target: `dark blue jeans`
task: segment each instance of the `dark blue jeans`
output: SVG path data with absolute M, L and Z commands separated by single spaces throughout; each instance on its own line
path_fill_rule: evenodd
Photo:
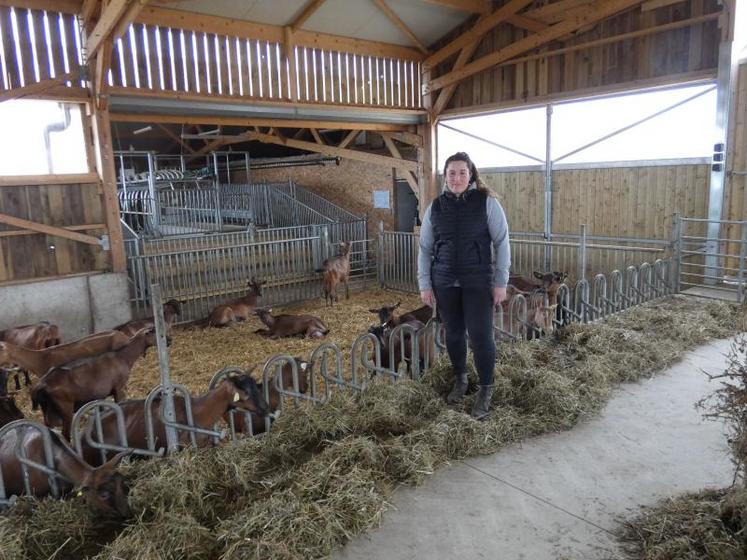
M 465 288 L 461 287 L 433 288 L 440 317 L 445 326 L 447 349 L 455 374 L 465 372 L 467 347 L 465 336 L 468 332 L 480 385 L 489 385 L 493 384 L 496 353 L 493 325 L 493 317 L 492 290 L 489 284 L 482 286 Z

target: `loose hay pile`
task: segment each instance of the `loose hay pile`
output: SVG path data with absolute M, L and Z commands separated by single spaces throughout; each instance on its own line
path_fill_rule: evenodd
M 493 451 L 531 435 L 567 429 L 600 409 L 615 384 L 651 375 L 672 363 L 682 351 L 711 338 L 731 336 L 741 326 L 741 314 L 735 307 L 677 297 L 636 308 L 598 325 L 573 325 L 554 339 L 500 346 L 492 416 L 480 423 L 444 405 L 443 398 L 450 384 L 450 365 L 443 359 L 419 383 L 378 381 L 358 397 L 337 393 L 326 405 L 284 413 L 266 438 L 208 450 L 190 450 L 163 460 L 139 461 L 123 468 L 131 484 L 130 504 L 135 514 L 108 544 L 90 541 L 101 521 L 77 510 L 76 500 L 56 505 L 76 515 L 45 516 L 47 506 L 0 518 L 0 558 L 48 558 L 51 551 L 34 548 L 35 532 L 50 531 L 49 546 L 58 558 L 73 558 L 96 548 L 99 558 L 171 558 L 280 559 L 319 558 L 379 521 L 392 490 L 400 483 L 417 483 L 447 461 Z M 470 382 L 474 387 L 476 377 L 470 364 Z M 465 411 L 472 406 L 470 397 L 464 404 Z

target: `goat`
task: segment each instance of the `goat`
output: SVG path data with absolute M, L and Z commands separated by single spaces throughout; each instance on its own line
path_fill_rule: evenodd
M 325 300 L 325 304 L 333 305 L 333 301 L 338 303 L 337 288 L 338 284 L 345 283 L 346 299 L 349 299 L 349 287 L 348 283 L 350 275 L 350 244 L 345 242 L 340 242 L 340 255 L 334 258 L 327 259 L 322 263 L 322 267 L 315 271 L 323 274 L 323 279 L 322 283 Z
M 302 394 L 306 393 L 308 389 L 310 372 L 311 372 L 310 364 L 298 357 L 294 357 L 298 373 L 298 392 Z M 269 416 L 274 417 L 278 410 L 281 396 L 276 387 L 276 379 L 272 378 L 267 389 L 267 394 L 270 398 L 267 402 L 269 412 Z M 292 365 L 287 363 L 282 366 L 280 374 L 282 386 L 285 389 L 293 390 L 294 386 Z M 252 434 L 257 435 L 265 432 L 266 424 L 263 418 L 255 414 L 251 414 L 252 428 Z M 234 428 L 237 433 L 242 433 L 246 431 L 245 414 L 234 415 Z M 264 397 L 264 388 L 263 383 L 259 383 L 258 388 Z M 225 414 L 223 419 L 228 422 L 228 414 Z
M 95 469 L 80 458 L 60 436 L 51 431 L 53 469 L 61 475 L 57 479 L 62 496 L 68 495 L 74 490 L 78 490 L 85 498 L 90 509 L 95 513 L 111 516 L 129 517 L 131 513 L 127 501 L 128 490 L 125 484 L 123 476 L 116 471 L 116 467 L 129 451 L 119 453 L 106 463 Z M 21 465 L 16 455 L 16 446 L 19 442 L 29 460 L 46 465 L 42 434 L 35 429 L 27 429 L 19 434 L 19 430 L 13 430 L 0 441 L 0 460 L 7 496 L 23 494 L 25 488 Z M 29 472 L 30 484 L 34 496 L 43 497 L 51 493 L 48 477 L 38 469 L 30 468 Z
M 379 324 L 383 326 L 388 325 L 393 328 L 403 322 L 415 320 L 425 324 L 432 318 L 433 310 L 429 305 L 422 306 L 412 311 L 404 313 L 397 317 L 394 316 L 394 311 L 401 305 L 401 301 L 392 306 L 383 306 L 377 309 L 369 309 L 369 312 L 376 314 L 379 319 Z
M 517 335 L 521 330 L 522 326 L 519 321 L 519 317 L 510 317 L 509 310 L 511 306 L 511 300 L 516 295 L 521 295 L 525 297 L 527 303 L 526 316 L 526 323 L 529 328 L 526 334 L 526 339 L 534 339 L 542 334 L 551 335 L 554 331 L 553 317 L 557 308 L 557 304 L 546 306 L 544 298 L 544 290 L 535 291 L 533 295 L 516 289 L 513 285 L 509 285 L 508 292 L 510 299 L 505 300 L 501 303 L 502 319 L 500 326 L 494 328 L 496 341 L 512 340 L 512 335 Z
M 517 275 L 510 275 L 508 284 L 523 292 L 533 292 L 537 290 L 543 290 L 547 292 L 549 305 L 553 305 L 557 303 L 557 293 L 560 286 L 567 278 L 567 273 L 563 272 L 550 272 L 544 273 L 533 271 L 534 279 L 530 279 Z
M 258 282 L 253 278 L 247 283 L 250 289 L 246 296 L 218 306 L 211 311 L 207 322 L 208 326 L 219 327 L 226 327 L 236 322 L 241 322 L 246 321 L 255 309 L 257 304 L 257 300 L 261 295 L 261 290 L 262 282 Z
M 1 427 L 10 422 L 16 420 L 23 419 L 24 417 L 22 413 L 18 408 L 13 396 L 0 396 L 0 427 Z
M 79 359 L 96 355 L 114 350 L 126 344 L 130 340 L 125 334 L 118 331 L 103 331 L 64 345 L 53 346 L 40 350 L 30 350 L 4 342 L 0 342 L 0 365 L 16 364 L 25 370 L 33 373 L 39 377 L 43 376 L 49 369 Z
M 131 337 L 144 328 L 155 327 L 155 322 L 154 317 L 150 316 L 143 319 L 130 321 L 114 328 L 114 329 L 123 333 L 128 337 Z M 175 318 L 181 314 L 181 304 L 178 300 L 171 299 L 163 304 L 163 312 L 166 329 L 166 335 L 172 336 L 172 326 Z
M 42 408 L 45 425 L 52 427 L 61 423 L 63 436 L 69 439 L 70 427 L 75 410 L 87 402 L 112 396 L 116 402 L 124 400 L 126 384 L 135 361 L 150 347 L 157 345 L 154 328 L 145 328 L 130 339 L 127 344 L 113 351 L 100 355 L 71 362 L 48 371 L 30 391 L 33 409 Z
M 405 345 L 402 349 L 401 337 L 396 335 L 392 341 L 393 352 L 395 363 L 390 363 L 390 336 L 394 327 L 390 323 L 385 323 L 380 325 L 369 328 L 368 332 L 375 335 L 379 340 L 381 348 L 381 367 L 391 370 L 396 371 L 402 360 L 406 363 L 408 369 L 412 372 L 412 360 L 413 362 L 411 334 L 407 333 L 404 335 Z M 418 349 L 418 356 L 419 364 L 422 370 L 428 348 L 428 346 L 432 341 L 429 336 L 421 336 L 419 340 Z M 417 332 L 425 326 L 422 322 L 416 319 L 412 319 L 401 322 L 400 324 L 410 325 Z
M 272 308 L 266 309 L 258 309 L 254 312 L 268 328 L 266 329 L 259 329 L 254 333 L 274 339 L 285 337 L 290 337 L 300 335 L 306 338 L 320 338 L 325 336 L 330 332 L 321 319 L 310 315 L 295 315 L 285 314 L 272 316 Z
M 35 350 L 39 350 L 60 344 L 59 328 L 55 325 L 47 321 L 42 321 L 38 323 L 7 329 L 0 331 L 0 341 L 6 342 L 29 349 Z M 24 370 L 14 371 L 15 386 L 16 390 L 20 390 L 19 372 L 23 372 L 25 384 L 28 386 L 30 382 L 28 371 Z
M 194 426 L 211 430 L 217 422 L 232 409 L 253 413 L 261 417 L 268 415 L 268 407 L 256 382 L 248 375 L 230 375 L 224 381 L 204 395 L 190 398 Z M 145 400 L 128 400 L 118 403 L 124 414 L 128 445 L 142 449 L 148 448 L 145 418 Z M 94 439 L 93 426 L 90 422 L 82 439 L 83 457 L 93 465 L 101 463 L 101 452 L 89 444 L 90 440 L 106 443 L 115 444 L 119 442 L 116 419 L 114 412 L 106 412 L 101 416 L 103 440 Z M 165 428 L 159 410 L 162 400 L 159 396 L 152 402 L 151 415 L 153 422 L 155 449 L 166 447 L 166 437 Z M 183 397 L 174 399 L 177 424 L 187 424 L 186 408 Z M 208 436 L 197 434 L 198 446 L 210 446 L 213 439 Z M 179 436 L 181 445 L 188 445 L 190 440 L 187 431 L 182 431 Z

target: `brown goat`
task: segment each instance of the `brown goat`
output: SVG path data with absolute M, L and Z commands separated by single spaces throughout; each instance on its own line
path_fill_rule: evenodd
M 53 346 L 60 344 L 60 339 L 59 330 L 57 326 L 47 321 L 42 321 L 38 323 L 7 329 L 0 331 L 0 341 L 7 342 L 27 349 L 38 350 Z M 16 391 L 20 389 L 19 375 L 19 371 L 15 371 L 14 375 Z M 24 374 L 25 384 L 29 386 L 30 382 L 28 371 L 22 369 L 20 371 Z
M 402 348 L 400 336 L 395 336 L 392 342 L 394 350 L 394 357 L 395 363 L 391 363 L 390 356 L 390 337 L 393 327 L 387 323 L 369 328 L 368 332 L 374 334 L 379 340 L 381 347 L 381 367 L 395 371 L 403 360 L 411 371 L 413 358 L 411 335 L 407 332 L 404 337 L 406 347 Z M 428 345 L 432 343 L 431 336 L 421 336 L 419 340 L 418 351 L 419 366 L 423 367 L 428 349 Z M 414 319 L 401 322 L 400 324 L 410 325 L 416 332 L 426 326 L 419 320 Z
M 69 439 L 71 423 L 75 410 L 87 402 L 112 396 L 116 402 L 124 399 L 126 386 L 133 365 L 140 356 L 144 356 L 147 348 L 156 345 L 155 329 L 144 329 L 130 339 L 127 344 L 113 351 L 96 356 L 79 360 L 51 369 L 41 379 L 30 391 L 33 409 L 42 408 L 45 425 L 52 427 L 61 423 L 63 435 Z
M 155 321 L 153 316 L 142 319 L 130 321 L 114 328 L 114 330 L 122 332 L 128 337 L 132 337 L 140 330 L 151 327 L 155 328 Z M 172 326 L 175 319 L 181 312 L 181 305 L 179 301 L 172 299 L 163 304 L 163 312 L 167 336 L 172 336 Z
M 231 409 L 252 413 L 261 418 L 268 414 L 268 407 L 256 382 L 249 375 L 231 375 L 216 387 L 204 395 L 190 398 L 194 426 L 210 430 Z M 145 400 L 128 400 L 119 403 L 124 415 L 128 445 L 141 449 L 148 449 L 145 419 Z M 162 399 L 157 398 L 152 402 L 151 415 L 153 421 L 155 449 L 166 448 L 166 432 L 159 410 Z M 101 464 L 101 452 L 89 445 L 88 440 L 99 441 L 92 432 L 94 426 L 90 422 L 86 428 L 87 433 L 82 439 L 83 445 L 82 449 L 85 460 L 93 465 Z M 118 444 L 116 416 L 111 412 L 102 414 L 103 443 Z M 177 423 L 188 424 L 184 399 L 176 395 L 174 402 Z M 213 441 L 211 437 L 199 434 L 195 437 L 199 446 L 209 446 Z M 189 445 L 190 439 L 187 431 L 179 431 L 180 444 Z
M 116 471 L 116 465 L 130 452 L 126 451 L 118 454 L 104 465 L 94 468 L 81 459 L 57 433 L 50 432 L 52 443 L 52 457 L 54 468 L 61 476 L 57 478 L 62 496 L 68 495 L 77 488 L 85 498 L 90 509 L 95 513 L 110 516 L 130 517 L 131 513 L 127 500 L 127 489 L 123 476 Z M 37 430 L 28 429 L 19 435 L 19 430 L 14 430 L 0 441 L 0 464 L 4 477 L 6 496 L 21 495 L 24 491 L 24 485 L 21 464 L 16 456 L 16 447 L 19 437 L 28 459 L 46 465 L 42 436 Z M 51 493 L 47 475 L 36 469 L 29 469 L 30 485 L 34 496 L 43 497 Z
M 533 273 L 534 279 L 530 279 L 517 275 L 510 275 L 508 284 L 523 292 L 532 292 L 538 290 L 545 290 L 548 295 L 548 301 L 549 305 L 553 305 L 557 303 L 557 295 L 559 287 L 567 278 L 567 273 L 559 272 L 551 272 L 543 273 L 535 271 Z
M 285 337 L 301 336 L 307 338 L 321 338 L 328 334 L 329 330 L 320 318 L 309 315 L 296 315 L 284 314 L 275 316 L 271 315 L 272 309 L 257 309 L 255 313 L 268 328 L 255 330 L 255 333 L 274 339 Z
M 308 389 L 308 379 L 310 375 L 310 364 L 298 357 L 294 357 L 298 373 L 298 392 L 302 394 L 306 393 Z M 281 397 L 275 385 L 275 378 L 271 378 L 267 392 L 269 399 L 267 402 L 269 415 L 274 415 L 278 410 Z M 285 363 L 281 369 L 281 374 L 282 387 L 287 390 L 294 390 L 293 374 L 292 367 L 289 363 Z M 264 418 L 255 414 L 251 414 L 252 428 L 252 434 L 257 435 L 265 432 L 266 424 Z M 237 413 L 234 417 L 234 428 L 237 433 L 241 433 L 246 432 L 245 415 Z M 265 396 L 263 383 L 259 383 L 258 388 L 261 394 Z M 226 414 L 223 419 L 228 422 L 228 414 Z
M 402 323 L 415 320 L 425 324 L 432 318 L 433 310 L 430 306 L 424 305 L 412 311 L 406 312 L 398 316 L 394 316 L 394 311 L 401 305 L 401 301 L 392 306 L 386 306 L 376 309 L 369 309 L 369 312 L 376 314 L 379 319 L 379 323 L 382 327 L 386 325 L 392 328 Z
M 243 297 L 218 306 L 211 311 L 207 322 L 208 326 L 217 327 L 226 327 L 238 322 L 246 322 L 257 306 L 257 298 L 261 297 L 261 290 L 262 282 L 257 282 L 254 278 L 248 282 L 249 292 Z
M 0 366 L 5 365 L 15 364 L 39 377 L 43 376 L 49 369 L 79 359 L 89 357 L 114 350 L 126 344 L 129 339 L 125 334 L 118 331 L 105 331 L 62 345 L 54 346 L 41 350 L 30 350 L 0 341 Z
M 23 419 L 24 417 L 22 413 L 18 408 L 13 396 L 0 396 L 0 427 L 1 427 L 10 422 L 16 420 Z
M 527 301 L 526 320 L 529 327 L 526 333 L 526 339 L 533 339 L 539 337 L 541 333 L 551 335 L 554 331 L 553 318 L 556 312 L 557 304 L 545 305 L 543 293 L 533 295 L 521 291 L 509 284 L 507 292 L 509 298 L 501 302 L 502 314 L 502 324 L 498 314 L 496 314 L 494 332 L 496 342 L 513 340 L 507 333 L 515 335 L 520 332 L 522 326 L 519 322 L 519 317 L 510 317 L 509 312 L 511 299 L 516 295 L 523 295 Z
M 345 242 L 340 242 L 340 255 L 334 258 L 327 259 L 322 263 L 322 267 L 315 271 L 323 273 L 323 279 L 322 283 L 325 300 L 325 304 L 331 305 L 338 301 L 337 286 L 341 283 L 345 283 L 346 299 L 349 299 L 349 288 L 348 283 L 350 275 L 350 244 Z

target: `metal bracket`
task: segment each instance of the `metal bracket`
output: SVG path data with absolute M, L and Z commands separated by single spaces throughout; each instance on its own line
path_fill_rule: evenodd
M 108 234 L 103 234 L 99 239 L 99 244 L 102 248 L 102 249 L 106 251 L 110 251 L 111 249 L 110 242 L 110 238 Z

